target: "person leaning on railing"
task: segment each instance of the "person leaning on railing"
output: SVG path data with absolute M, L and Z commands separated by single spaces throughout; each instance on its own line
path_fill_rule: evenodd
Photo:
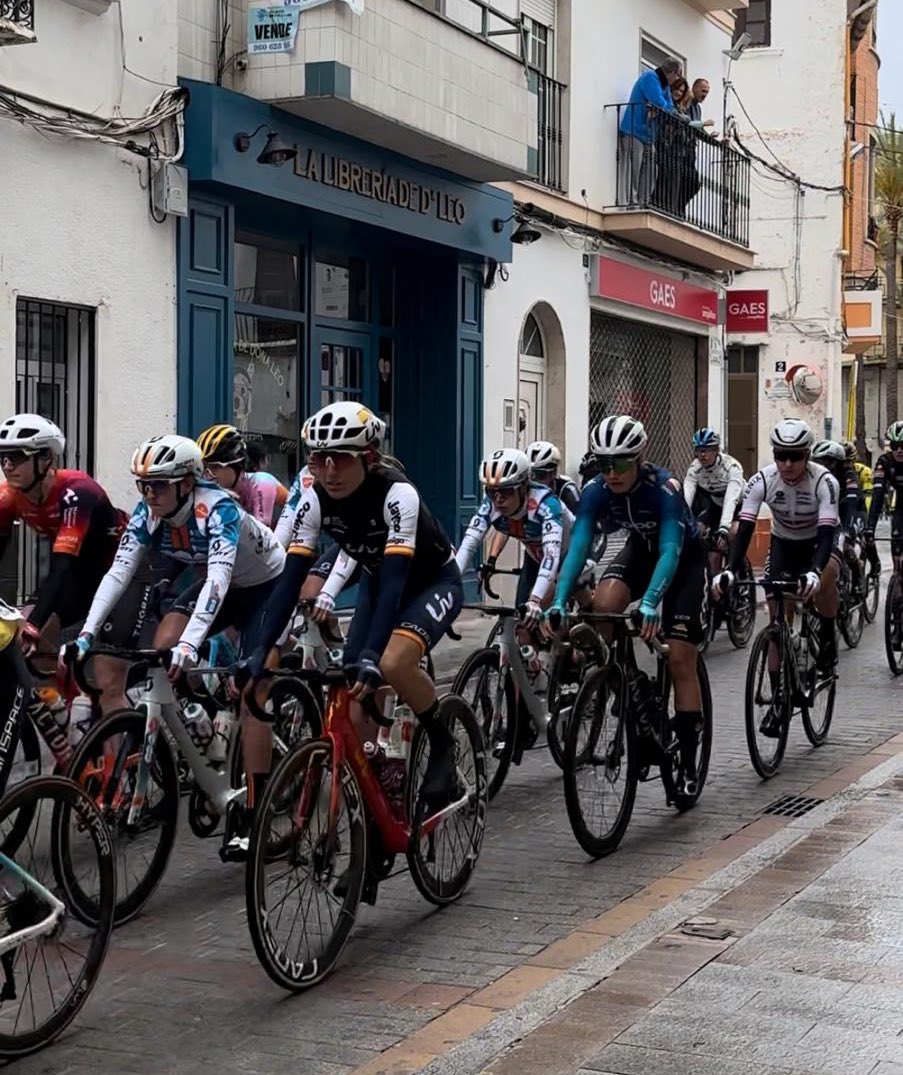
M 643 73 L 633 85 L 628 105 L 620 107 L 618 161 L 618 204 L 647 203 L 656 181 L 656 110 L 673 112 L 674 107 L 668 87 L 682 77 L 682 65 L 677 59 L 668 59 L 658 68 Z

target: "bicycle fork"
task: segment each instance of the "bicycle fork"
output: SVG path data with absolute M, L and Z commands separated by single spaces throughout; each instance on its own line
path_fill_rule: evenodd
M 160 667 L 150 670 L 147 691 L 144 699 L 147 710 L 145 733 L 140 756 L 135 789 L 127 819 L 127 825 L 134 826 L 138 824 L 145 803 L 157 738 L 159 731 L 163 704 L 172 697 L 172 691 L 167 679 L 165 670 Z M 125 763 L 123 758 L 120 764 Z

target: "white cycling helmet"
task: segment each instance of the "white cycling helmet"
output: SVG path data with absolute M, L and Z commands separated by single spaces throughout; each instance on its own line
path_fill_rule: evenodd
M 307 419 L 302 429 L 302 438 L 309 449 L 354 452 L 360 452 L 370 447 L 376 447 L 385 432 L 385 424 L 361 403 L 352 401 L 337 401 L 321 409 Z
M 774 428 L 770 436 L 771 446 L 776 449 L 807 451 L 811 449 L 815 440 L 814 434 L 806 422 L 797 418 L 784 418 Z
M 648 438 L 642 423 L 627 415 L 606 416 L 590 433 L 590 447 L 594 454 L 608 456 L 638 456 L 647 443 Z
M 561 455 L 557 447 L 549 441 L 539 440 L 528 445 L 526 452 L 531 468 L 539 470 L 547 470 L 560 465 Z
M 529 481 L 530 463 L 526 454 L 518 449 L 506 448 L 493 453 L 481 462 L 480 479 L 484 486 L 496 489 L 516 486 Z
M 144 479 L 175 479 L 191 476 L 199 478 L 203 475 L 204 466 L 201 448 L 193 439 L 173 434 L 167 434 L 147 439 L 137 448 L 132 457 L 131 470 L 136 477 Z
M 39 415 L 22 412 L 9 418 L 0 425 L 0 449 L 9 449 L 16 448 L 28 452 L 37 452 L 49 449 L 55 456 L 62 456 L 65 451 L 65 437 L 57 425 L 51 421 Z
M 812 459 L 818 461 L 825 460 L 837 462 L 845 462 L 847 457 L 843 445 L 833 440 L 823 440 L 816 443 L 812 449 L 811 453 Z

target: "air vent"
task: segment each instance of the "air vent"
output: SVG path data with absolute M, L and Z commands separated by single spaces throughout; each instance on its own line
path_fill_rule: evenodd
M 788 818 L 799 818 L 821 804 L 825 800 L 799 795 L 784 795 L 765 808 L 763 813 Z

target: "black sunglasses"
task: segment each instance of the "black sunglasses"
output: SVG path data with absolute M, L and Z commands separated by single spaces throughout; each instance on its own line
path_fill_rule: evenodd
M 890 451 L 899 451 L 903 450 L 903 442 L 898 442 L 890 441 Z
M 791 450 L 784 450 L 776 449 L 773 453 L 774 460 L 777 462 L 798 462 L 804 460 L 806 455 L 805 451 Z
M 144 496 L 148 493 L 158 496 L 162 495 L 171 486 L 181 481 L 181 478 L 173 479 L 137 479 L 135 484 L 140 494 Z
M 39 453 L 16 449 L 0 450 L 0 465 L 8 465 L 12 467 L 18 467 L 28 459 Z

